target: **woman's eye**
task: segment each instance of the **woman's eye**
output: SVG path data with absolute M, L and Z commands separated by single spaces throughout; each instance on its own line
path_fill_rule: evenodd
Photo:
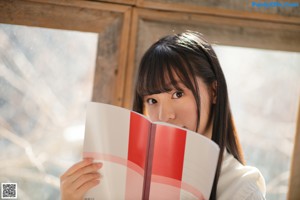
M 153 104 L 157 103 L 157 101 L 155 99 L 151 98 L 150 98 L 146 100 L 148 104 L 152 105 Z
M 185 94 L 181 91 L 179 91 L 175 92 L 172 96 L 172 98 L 176 99 L 180 98 Z

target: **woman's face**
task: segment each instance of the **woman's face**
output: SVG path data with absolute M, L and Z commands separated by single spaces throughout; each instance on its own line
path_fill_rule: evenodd
M 179 91 L 174 88 L 172 91 L 144 96 L 143 102 L 144 106 L 144 114 L 149 117 L 153 121 L 159 121 L 173 124 L 190 130 L 195 131 L 197 124 L 197 108 L 196 104 L 195 99 L 192 92 L 182 83 L 178 80 L 178 85 L 183 91 Z M 212 133 L 212 121 L 210 116 L 212 100 L 212 93 L 210 88 L 199 78 L 196 78 L 197 82 L 200 93 L 201 104 L 200 111 L 200 120 L 199 127 L 197 132 L 211 139 Z

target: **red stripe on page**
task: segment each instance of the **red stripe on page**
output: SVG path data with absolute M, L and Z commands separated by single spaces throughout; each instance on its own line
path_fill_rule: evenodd
M 144 176 L 144 171 L 141 167 L 134 163 L 128 160 L 121 157 L 116 156 L 108 154 L 105 154 L 93 152 L 84 152 L 83 154 L 83 158 L 94 158 L 95 160 L 106 161 L 122 165 L 122 166 L 127 167 L 126 174 L 125 196 L 124 198 L 125 200 L 138 199 L 142 199 L 142 191 Z M 115 173 L 119 173 L 121 172 L 117 172 Z M 135 173 L 133 172 L 137 172 L 137 174 Z M 104 166 L 105 168 L 105 163 Z M 136 175 L 139 174 L 138 176 Z
M 92 158 L 96 160 L 110 161 L 111 162 L 116 163 L 121 165 L 126 166 L 131 169 L 135 171 L 141 175 L 144 176 L 144 171 L 141 167 L 134 163 L 128 160 L 117 156 L 106 154 L 99 153 L 93 152 L 84 152 L 83 154 L 83 158 Z
M 151 181 L 154 182 L 163 184 L 172 186 L 180 189 L 190 193 L 196 197 L 197 199 L 201 200 L 205 200 L 204 196 L 203 195 L 198 189 L 187 183 L 179 181 L 180 180 L 173 179 L 166 177 L 161 176 L 153 175 Z
M 150 128 L 151 125 L 149 121 L 141 116 L 133 112 L 131 112 L 130 119 L 130 131 L 128 149 L 128 160 L 136 164 L 142 168 L 144 169 L 145 168 L 145 164 L 147 147 L 150 131 L 149 132 Z
M 153 160 L 152 173 L 156 175 L 168 177 L 173 179 L 182 180 L 184 158 L 186 139 L 186 131 L 181 129 L 176 128 L 167 126 L 157 125 L 156 130 L 154 149 L 154 156 Z
M 93 158 L 96 160 L 100 160 L 107 161 L 119 164 L 129 168 L 142 176 L 144 176 L 144 170 L 139 166 L 132 162 L 120 157 L 108 154 L 104 154 L 95 152 L 84 152 L 83 154 L 83 158 Z M 154 182 L 172 186 L 186 191 L 192 194 L 198 198 L 199 199 L 204 200 L 204 198 L 201 192 L 190 184 L 174 179 L 163 176 L 152 175 L 151 181 Z M 132 184 L 130 182 L 132 178 L 128 177 L 127 176 L 126 189 L 126 197 L 129 196 L 133 196 L 127 194 L 134 193 L 134 191 L 129 191 L 138 187 L 132 187 Z M 131 185 L 130 189 L 129 190 L 128 185 Z M 125 199 L 129 199 L 131 198 L 127 198 Z

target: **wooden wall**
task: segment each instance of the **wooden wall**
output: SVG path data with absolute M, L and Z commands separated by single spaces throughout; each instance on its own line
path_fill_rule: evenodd
M 51 0 L 0 0 L 0 23 L 14 24 L 81 31 L 94 32 L 99 34 L 99 40 L 94 81 L 93 100 L 117 105 L 130 108 L 132 103 L 132 93 L 137 67 L 141 57 L 147 48 L 155 41 L 164 35 L 181 32 L 188 29 L 202 32 L 212 43 L 237 46 L 300 52 L 300 7 L 286 8 L 259 8 L 251 6 L 252 0 L 245 1 L 233 0 L 220 1 L 216 0 L 209 1 L 203 0 L 105 0 L 101 1 Z M 300 197 L 293 185 L 293 179 L 296 172 L 300 168 L 295 153 L 289 199 L 299 199 Z M 299 152 L 299 125 L 295 151 Z M 296 178 L 299 183 L 299 174 Z

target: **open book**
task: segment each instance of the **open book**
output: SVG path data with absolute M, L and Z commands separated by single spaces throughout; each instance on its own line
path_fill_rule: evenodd
M 158 122 L 152 122 L 144 116 L 133 111 L 110 105 L 92 102 L 88 104 L 87 111 L 83 153 L 83 157 L 91 157 L 98 161 L 103 162 L 103 167 L 99 170 L 102 176 L 100 184 L 88 191 L 85 195 L 85 200 L 102 200 L 117 199 L 138 200 L 151 199 L 155 200 L 164 199 L 169 199 L 173 200 L 180 199 L 209 199 L 214 178 L 219 152 L 219 147 L 214 142 L 198 133 L 169 124 Z

